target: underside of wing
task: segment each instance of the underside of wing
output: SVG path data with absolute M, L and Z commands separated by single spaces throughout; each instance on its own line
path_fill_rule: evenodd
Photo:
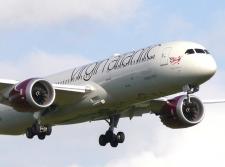
M 187 128 L 195 125 L 201 122 L 204 116 L 204 109 L 203 102 L 198 98 L 192 95 L 188 99 L 187 95 L 181 95 L 183 96 L 179 96 L 172 99 L 161 99 L 151 100 L 136 104 L 125 110 L 121 113 L 121 117 L 127 117 L 132 118 L 136 116 L 141 116 L 146 113 L 149 113 L 154 114 L 160 117 L 162 123 L 166 126 L 175 129 L 183 128 Z
M 77 102 L 81 100 L 82 96 L 83 96 L 87 93 L 91 92 L 92 90 L 92 88 L 88 86 L 84 86 L 68 85 L 63 85 L 53 84 L 54 90 L 55 88 L 56 94 L 55 103 L 61 105 L 67 105 L 73 103 L 77 101 Z
M 121 117 L 129 117 L 130 119 L 134 117 L 142 116 L 142 115 L 147 113 L 159 115 L 163 107 L 167 104 L 167 100 L 165 99 L 157 99 L 153 100 L 150 100 L 135 104 L 130 107 L 126 109 L 121 113 Z
M 146 113 L 149 113 L 157 115 L 161 115 L 166 106 L 171 106 L 171 101 L 174 101 L 165 98 L 161 98 L 159 99 L 149 100 L 147 101 L 135 104 L 130 107 L 122 112 L 122 117 L 129 117 L 131 118 L 137 116 L 141 116 Z M 225 103 L 225 99 L 221 99 L 219 100 L 206 100 L 202 101 L 202 104 L 214 104 Z M 174 104 L 175 106 L 179 104 Z M 176 99 L 175 100 L 176 102 Z
M 159 115 L 163 108 L 167 103 L 166 99 L 157 99 L 153 100 L 149 100 L 142 102 L 134 104 L 128 107 L 120 108 L 117 113 L 113 112 L 116 110 L 112 109 L 112 110 L 108 109 L 107 108 L 105 112 L 100 112 L 103 114 L 96 115 L 96 117 L 92 120 L 90 121 L 104 120 L 108 119 L 110 115 L 119 115 L 121 119 L 122 118 L 129 118 L 131 119 L 135 117 L 140 117 L 144 115 L 145 114 L 152 114 Z

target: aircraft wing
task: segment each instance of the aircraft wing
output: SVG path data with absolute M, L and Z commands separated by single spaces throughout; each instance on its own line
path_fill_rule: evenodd
M 56 92 L 56 97 L 55 102 L 58 104 L 62 105 L 70 103 L 75 101 L 81 99 L 81 96 L 85 95 L 84 94 L 89 92 L 93 89 L 87 86 L 77 85 L 66 85 L 52 84 L 52 85 Z M 4 93 L 9 90 L 15 85 L 19 83 L 19 81 L 13 80 L 4 79 L 0 79 L 0 96 L 4 96 Z
M 168 100 L 170 99 L 163 98 L 159 98 L 161 99 L 150 100 L 140 103 L 135 104 L 129 108 L 124 110 L 121 115 L 121 117 L 129 117 L 130 119 L 134 117 L 141 116 L 144 114 L 148 113 L 153 114 L 160 115 L 161 112 L 164 106 L 169 103 Z M 208 104 L 212 104 L 225 103 L 225 99 L 222 99 L 218 100 L 205 100 L 201 103 L 208 105 Z
M 60 105 L 70 104 L 75 102 L 79 102 L 85 94 L 90 92 L 94 89 L 92 88 L 84 85 L 68 85 L 52 84 L 52 85 L 56 92 L 56 96 L 55 103 L 59 104 Z M 128 117 L 132 118 L 136 116 L 141 116 L 146 113 L 152 113 L 158 115 L 160 115 L 160 113 L 165 105 L 169 103 L 167 98 L 159 98 L 161 99 L 149 100 L 140 103 L 134 104 L 131 106 L 127 108 L 122 109 L 121 116 L 122 117 Z M 3 90 L 3 93 L 5 89 L 10 88 L 15 85 L 19 83 L 19 81 L 13 80 L 4 79 L 0 79 L 0 90 L 1 94 Z M 209 100 L 203 101 L 203 104 L 225 103 L 225 99 L 221 100 Z
M 121 117 L 129 117 L 131 120 L 134 117 L 142 116 L 142 115 L 147 113 L 159 115 L 162 108 L 167 104 L 168 100 L 163 98 L 161 99 L 150 100 L 135 104 L 129 108 L 124 110 L 121 114 Z
M 59 104 L 60 105 L 70 104 L 77 101 L 81 100 L 81 98 L 83 95 L 92 91 L 92 90 L 93 89 L 88 86 L 84 86 L 68 85 L 63 85 L 53 84 L 53 86 L 56 92 L 56 96 L 55 103 Z
M 92 90 L 91 88 L 87 86 L 83 86 L 69 85 L 65 85 L 53 84 L 54 89 L 57 91 L 73 92 L 80 93 L 86 93 L 91 91 Z
M 202 102 L 205 104 L 212 104 L 225 103 L 225 99 L 221 99 L 223 100 L 214 100 L 206 101 L 208 100 Z
M 18 83 L 20 81 L 12 80 L 4 79 L 0 79 L 0 91 L 5 89 L 6 88 L 7 88 L 14 85 Z

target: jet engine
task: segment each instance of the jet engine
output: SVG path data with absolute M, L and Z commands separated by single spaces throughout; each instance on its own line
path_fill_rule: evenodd
M 9 96 L 9 101 L 10 105 L 16 109 L 17 111 L 24 112 L 35 112 L 48 107 L 54 102 L 55 98 L 55 91 L 52 85 L 47 81 L 43 79 L 32 78 L 24 81 L 18 84 L 10 91 Z
M 201 122 L 204 116 L 204 109 L 203 104 L 201 101 L 201 100 L 194 96 L 190 96 L 190 101 L 188 102 L 187 96 L 181 96 L 177 97 L 168 101 L 168 102 L 163 108 L 160 115 L 160 120 L 161 118 L 162 123 L 168 127 L 175 129 L 186 128 L 193 126 Z

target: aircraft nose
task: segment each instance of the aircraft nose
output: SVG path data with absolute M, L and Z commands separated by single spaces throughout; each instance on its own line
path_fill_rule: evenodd
M 211 77 L 216 73 L 217 69 L 217 65 L 214 59 L 212 58 L 208 63 L 206 71 L 207 74 Z
M 204 58 L 206 59 L 202 61 L 202 71 L 201 69 L 202 74 L 206 79 L 210 79 L 215 74 L 217 70 L 217 65 L 213 57 L 211 56 L 207 58 Z

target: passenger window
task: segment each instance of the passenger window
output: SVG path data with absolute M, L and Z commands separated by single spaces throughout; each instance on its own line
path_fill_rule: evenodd
M 195 49 L 196 53 L 206 54 L 205 53 L 205 51 L 201 49 Z
M 193 49 L 189 49 L 184 53 L 189 55 L 190 54 L 194 54 L 195 53 Z

